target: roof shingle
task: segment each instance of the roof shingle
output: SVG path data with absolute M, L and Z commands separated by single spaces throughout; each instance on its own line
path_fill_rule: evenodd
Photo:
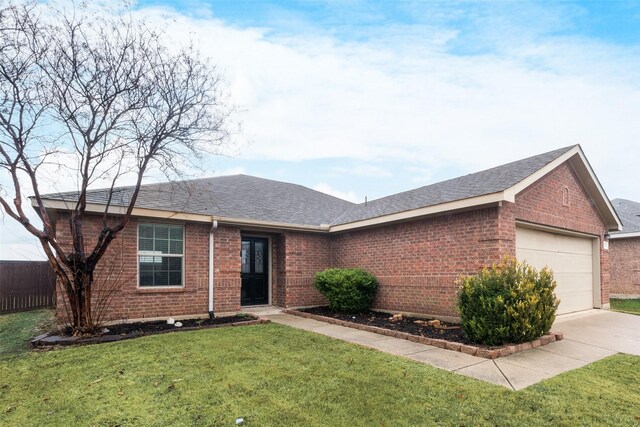
M 526 178 L 574 147 L 570 146 L 489 169 L 389 196 L 354 206 L 334 220 L 333 224 L 343 224 L 444 203 L 495 193 L 509 188 Z
M 611 201 L 614 208 L 623 224 L 623 231 L 611 233 L 614 234 L 620 234 L 640 232 L 640 203 L 624 199 L 617 198 Z
M 495 193 L 509 188 L 531 175 L 574 147 L 570 146 L 475 173 L 359 204 L 355 204 L 300 185 L 243 175 L 238 175 L 142 185 L 135 207 L 141 208 L 242 219 L 312 226 L 344 224 L 424 207 Z M 111 204 L 115 206 L 127 206 L 135 187 L 121 187 L 114 190 Z M 86 197 L 89 203 L 106 204 L 109 189 L 89 190 Z M 78 192 L 42 195 L 46 199 L 73 201 L 77 200 Z

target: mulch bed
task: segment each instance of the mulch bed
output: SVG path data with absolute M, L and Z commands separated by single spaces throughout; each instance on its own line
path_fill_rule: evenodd
M 392 314 L 373 311 L 369 311 L 357 314 L 350 314 L 338 313 L 332 310 L 328 306 L 303 309 L 300 311 L 350 322 L 383 328 L 408 333 L 413 335 L 446 340 L 466 344 L 473 344 L 465 335 L 459 324 L 451 323 L 440 321 L 441 327 L 436 327 L 428 324 L 429 319 L 404 316 L 394 318 Z
M 438 326 L 430 325 L 428 319 L 420 319 L 407 316 L 395 316 L 391 314 L 371 311 L 360 314 L 355 314 L 348 315 L 334 312 L 327 307 L 316 307 L 300 310 L 287 309 L 282 312 L 294 315 L 313 319 L 329 323 L 420 343 L 488 359 L 495 359 L 552 343 L 563 339 L 563 334 L 552 332 L 532 341 L 518 344 L 508 344 L 498 347 L 490 347 L 472 343 L 468 340 L 458 325 L 440 321 Z
M 242 313 L 234 316 L 227 316 L 210 319 L 192 319 L 178 320 L 182 326 L 178 327 L 174 324 L 168 324 L 166 320 L 160 321 L 128 323 L 117 324 L 106 326 L 99 335 L 89 336 L 71 336 L 67 330 L 58 334 L 50 333 L 41 335 L 33 339 L 31 343 L 34 347 L 83 345 L 117 341 L 151 335 L 172 332 L 188 331 L 229 326 L 239 326 L 268 323 L 268 319 Z

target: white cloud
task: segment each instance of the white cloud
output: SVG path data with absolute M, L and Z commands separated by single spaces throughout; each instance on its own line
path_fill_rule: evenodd
M 32 242 L 28 242 L 29 238 L 24 238 L 24 243 L 4 243 L 0 244 L 0 260 L 18 260 L 41 261 L 47 259 L 43 251 L 34 237 Z
M 609 196 L 640 200 L 640 187 L 634 183 L 640 156 L 637 144 L 640 139 L 640 82 L 636 76 L 640 65 L 639 46 L 614 46 L 582 37 L 554 36 L 569 24 L 565 14 L 555 14 L 534 5 L 538 19 L 529 19 L 529 13 L 521 14 L 516 24 L 479 12 L 475 24 L 485 28 L 458 29 L 444 19 L 423 25 L 374 26 L 359 40 L 345 41 L 301 23 L 289 27 L 294 31 L 285 38 L 268 28 L 245 28 L 223 22 L 215 16 L 215 9 L 183 15 L 170 9 L 149 7 L 138 10 L 147 23 L 166 29 L 168 39 L 177 44 L 194 40 L 204 55 L 210 56 L 228 81 L 228 89 L 234 103 L 240 107 L 244 129 L 237 142 L 245 142 L 239 158 L 251 161 L 288 161 L 346 158 L 358 165 L 350 170 L 333 170 L 350 175 L 399 177 L 386 162 L 404 163 L 418 185 L 428 184 L 436 172 L 448 167 L 471 172 L 571 144 L 581 143 Z M 338 190 L 323 181 L 313 188 L 352 201 L 360 201 L 355 191 Z M 55 175 L 50 187 L 56 191 L 73 189 L 74 177 Z M 469 44 L 474 54 L 459 54 L 451 47 Z M 553 31 L 546 32 L 530 27 L 542 21 Z M 245 173 L 244 166 L 212 174 Z M 434 14 L 419 1 L 416 8 Z M 478 45 L 494 44 L 490 50 Z
M 356 203 L 363 202 L 359 198 L 354 191 L 343 191 L 332 188 L 331 186 L 325 183 L 319 183 L 312 188 L 315 190 L 338 198 Z
M 342 167 L 332 167 L 331 172 L 341 175 L 352 175 L 365 177 L 388 178 L 392 177 L 393 175 L 392 171 L 386 168 L 380 166 L 368 164 L 364 164 L 360 163 L 362 164 L 357 164 L 350 168 Z
M 274 36 L 268 29 L 232 27 L 217 19 L 193 19 L 169 11 L 174 22 L 167 30 L 170 38 L 196 40 L 203 51 L 218 63 L 229 81 L 232 100 L 242 105 L 245 136 L 253 142 L 242 154 L 244 159 L 293 160 L 344 157 L 364 162 L 396 160 L 431 168 L 453 165 L 472 171 L 575 143 L 581 143 L 596 167 L 596 171 L 613 194 L 626 190 L 620 183 L 639 157 L 620 168 L 615 152 L 634 153 L 640 130 L 636 115 L 640 108 L 640 88 L 631 71 L 640 68 L 640 61 L 632 48 L 614 48 L 585 39 L 524 37 L 518 39 L 519 46 L 503 42 L 496 51 L 478 55 L 457 55 L 446 51 L 446 44 L 457 36 L 455 29 L 432 27 L 381 27 L 378 36 L 356 42 L 346 42 L 315 32 L 304 33 L 288 38 Z M 158 12 L 153 9 L 142 9 L 149 21 L 157 18 Z

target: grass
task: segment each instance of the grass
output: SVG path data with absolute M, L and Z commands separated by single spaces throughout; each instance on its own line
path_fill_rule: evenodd
M 640 421 L 640 356 L 616 355 L 517 392 L 397 357 L 308 332 L 272 324 L 165 334 L 115 343 L 63 349 L 49 352 L 32 353 L 0 362 L 0 425 L 234 425 L 237 418 L 244 417 L 248 426 L 291 425 L 317 426 L 396 425 L 637 425 Z
M 48 330 L 53 320 L 53 310 L 39 310 L 12 314 L 0 315 L 0 360 L 17 356 L 26 352 L 30 347 L 29 340 L 34 337 Z
M 610 302 L 611 310 L 618 311 L 627 313 L 640 315 L 640 299 L 611 299 Z

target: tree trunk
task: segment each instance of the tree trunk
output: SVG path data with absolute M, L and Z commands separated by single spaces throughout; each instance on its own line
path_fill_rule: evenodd
M 93 272 L 89 272 L 84 268 L 80 268 L 72 272 L 73 282 L 65 284 L 66 291 L 70 309 L 70 325 L 72 329 L 73 335 L 80 335 L 89 333 L 93 333 L 96 326 L 93 322 L 91 300 L 93 280 Z

